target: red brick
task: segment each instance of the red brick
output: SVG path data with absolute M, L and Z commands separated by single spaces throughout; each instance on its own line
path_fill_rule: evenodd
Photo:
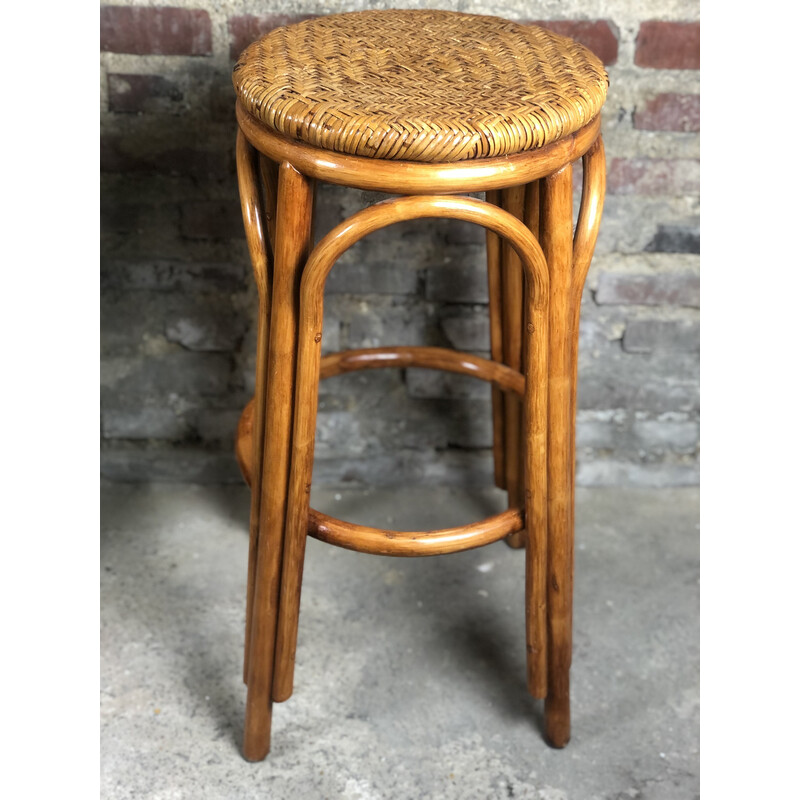
M 692 132 L 698 132 L 700 128 L 700 96 L 696 94 L 663 93 L 657 95 L 649 101 L 644 109 L 635 111 L 633 120 L 634 128 L 642 130 Z
M 135 54 L 182 55 L 212 55 L 211 21 L 207 11 L 199 9 L 190 9 L 167 7 L 102 6 L 100 10 L 101 51 Z
M 616 63 L 618 55 L 618 38 L 607 20 L 584 21 L 570 20 L 558 20 L 556 21 L 532 21 L 528 24 L 534 24 L 575 40 L 593 52 L 602 60 L 605 65 L 612 65 Z
M 251 43 L 275 28 L 314 18 L 319 15 L 301 15 L 274 14 L 270 15 L 241 15 L 228 18 L 228 30 L 231 37 L 230 46 L 230 55 L 231 59 L 237 59 L 243 50 Z
M 637 38 L 634 62 L 637 66 L 661 69 L 691 69 L 695 70 L 700 68 L 700 23 L 694 22 L 645 21 L 641 24 Z
M 607 191 L 612 194 L 671 195 L 697 194 L 699 190 L 699 164 L 696 160 L 684 159 L 659 159 L 637 158 L 631 159 L 615 158 L 610 161 L 607 180 Z
M 114 112 L 124 112 L 133 113 L 149 111 L 168 110 L 178 101 L 183 100 L 183 94 L 175 83 L 159 75 L 119 74 L 108 74 L 109 100 L 109 109 Z

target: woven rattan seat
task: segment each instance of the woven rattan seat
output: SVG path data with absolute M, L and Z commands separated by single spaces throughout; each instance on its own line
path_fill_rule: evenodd
M 513 154 L 545 146 L 582 128 L 601 111 L 609 82 L 600 60 L 582 45 L 542 28 L 492 17 L 433 10 L 361 11 L 318 18 L 275 29 L 245 49 L 234 69 L 234 86 L 245 109 L 265 126 L 286 137 L 340 153 L 384 159 L 429 162 L 449 162 Z

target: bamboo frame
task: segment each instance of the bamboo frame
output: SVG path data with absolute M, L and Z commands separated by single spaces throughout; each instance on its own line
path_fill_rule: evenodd
M 262 180 L 264 200 L 264 213 L 265 225 L 268 235 L 268 240 L 271 252 L 274 252 L 276 219 L 277 213 L 276 209 L 278 188 L 278 164 L 262 154 L 259 154 L 259 168 Z
M 260 487 L 263 453 L 267 366 L 266 361 L 269 345 L 269 315 L 271 278 L 270 269 L 272 250 L 267 238 L 262 202 L 256 175 L 256 163 L 259 159 L 258 153 L 249 144 L 240 130 L 237 135 L 236 148 L 237 171 L 241 204 L 246 236 L 258 295 L 257 353 L 253 425 L 254 432 L 251 438 L 252 484 Z M 251 628 L 261 493 L 253 491 L 251 498 L 245 635 L 244 680 L 246 684 L 249 668 L 249 636 Z M 239 455 L 240 468 L 243 463 L 243 456 Z
M 526 529 L 526 624 L 528 688 L 535 697 L 546 696 L 546 736 L 560 748 L 569 740 L 569 669 L 571 660 L 575 449 L 574 428 L 580 298 L 597 237 L 605 183 L 604 156 L 598 118 L 562 142 L 518 156 L 459 164 L 390 163 L 320 151 L 258 129 L 237 109 L 243 122 L 236 149 L 242 208 L 260 298 L 256 396 L 244 411 L 237 437 L 237 457 L 253 488 L 246 670 L 248 694 L 243 753 L 252 761 L 268 753 L 272 700 L 284 700 L 291 694 L 305 535 L 361 551 L 397 555 L 421 555 L 482 545 Z M 309 508 L 318 379 L 354 370 L 413 365 L 459 372 L 492 381 L 495 448 L 496 477 L 508 479 L 509 435 L 506 426 L 508 400 L 523 393 L 516 495 L 519 502 L 504 513 L 468 526 L 429 532 L 381 531 L 329 518 Z M 418 216 L 455 216 L 486 226 L 490 293 L 491 360 L 437 348 L 375 348 L 320 357 L 323 283 L 338 256 L 357 240 L 378 228 Z M 338 183 L 414 195 L 381 203 L 358 213 L 329 233 L 309 254 L 314 178 L 324 176 Z M 509 267 L 518 258 L 523 276 L 520 289 L 519 368 L 508 366 L 508 354 L 517 347 L 509 323 L 517 312 L 506 289 L 516 280 Z M 583 194 L 574 240 L 572 236 L 571 160 L 580 155 L 584 162 Z M 488 190 L 487 201 L 429 194 Z M 510 213 L 496 206 L 500 189 L 515 199 Z M 301 165 L 285 160 L 288 153 L 298 156 Z M 511 249 L 500 240 L 517 242 Z M 517 190 L 522 175 L 527 186 Z
M 486 236 L 488 305 L 490 329 L 490 352 L 492 360 L 504 364 L 503 339 L 503 287 L 502 264 L 502 244 L 500 238 L 487 228 Z M 506 490 L 505 449 L 505 413 L 504 394 L 496 387 L 492 387 L 491 403 L 492 409 L 493 451 L 495 483 L 498 488 Z M 486 202 L 500 207 L 500 190 L 490 190 L 486 192 Z
M 237 100 L 236 115 L 240 127 L 247 139 L 257 150 L 277 163 L 285 161 L 292 164 L 304 175 L 322 181 L 366 190 L 405 195 L 421 195 L 476 192 L 500 189 L 523 184 L 545 177 L 565 164 L 583 156 L 600 133 L 601 117 L 599 113 L 581 129 L 544 147 L 508 156 L 447 163 L 428 163 L 404 161 L 386 161 L 323 150 L 283 137 L 265 127 L 245 110 Z
M 522 364 L 523 320 L 523 293 L 524 279 L 520 258 L 506 240 L 501 246 L 503 360 L 512 369 L 519 370 Z M 522 452 L 520 439 L 522 423 L 522 407 L 518 398 L 507 394 L 504 397 L 504 435 L 505 487 L 508 493 L 509 508 L 520 506 L 522 493 Z M 520 221 L 524 219 L 526 186 L 522 185 L 505 189 L 500 193 L 501 207 Z M 524 530 L 510 534 L 506 541 L 513 548 L 524 548 L 525 538 Z
M 297 285 L 301 267 L 310 246 L 311 237 L 313 184 L 290 164 L 283 162 L 278 171 L 276 210 L 281 223 L 276 230 L 268 345 L 268 366 L 266 382 L 266 420 L 261 476 L 267 464 L 270 478 L 253 487 L 260 496 L 254 584 L 248 646 L 247 696 L 243 753 L 248 760 L 262 760 L 269 751 L 275 632 L 277 618 L 291 430 L 297 317 Z
M 546 437 L 546 396 L 541 390 L 546 372 L 547 310 L 547 267 L 538 244 L 527 228 L 515 217 L 485 202 L 462 197 L 406 197 L 385 201 L 357 213 L 335 228 L 316 246 L 305 267 L 301 284 L 300 323 L 292 466 L 285 537 L 285 551 L 277 638 L 274 694 L 277 701 L 291 696 L 303 560 L 308 521 L 308 491 L 311 481 L 317 398 L 321 361 L 320 354 L 323 311 L 323 291 L 326 278 L 338 257 L 363 236 L 396 222 L 424 217 L 452 217 L 481 224 L 512 242 L 522 261 L 529 283 L 527 304 L 539 334 L 529 349 L 525 401 L 536 413 L 530 418 L 534 437 Z M 531 450 L 542 460 L 537 470 L 531 470 L 528 491 L 532 503 L 544 503 L 546 470 L 543 451 Z
M 571 164 L 549 177 L 544 183 L 541 199 L 544 218 L 542 245 L 548 255 L 551 277 L 551 329 L 554 333 L 550 341 L 549 396 L 550 409 L 548 471 L 549 488 L 548 509 L 548 633 L 549 637 L 548 686 L 545 707 L 545 730 L 547 738 L 555 747 L 565 747 L 571 735 L 570 684 L 569 676 L 572 658 L 574 555 L 575 431 L 577 397 L 579 323 L 582 292 L 597 238 L 605 191 L 605 158 L 602 137 L 598 138 L 583 158 L 584 174 L 581 202 L 575 234 L 571 239 L 572 199 Z
M 311 509 L 309 509 L 307 532 L 319 540 L 345 548 L 364 553 L 389 556 L 430 556 L 454 553 L 487 545 L 499 540 L 524 527 L 522 510 L 510 509 L 480 521 L 461 526 L 444 529 L 423 531 L 398 531 L 378 529 L 339 520 Z
M 548 495 L 547 603 L 548 635 L 548 688 L 546 700 L 546 734 L 554 746 L 561 747 L 567 743 L 570 729 L 569 676 L 571 657 L 573 530 L 572 503 L 575 476 L 571 474 L 574 434 L 571 382 L 573 371 L 572 359 L 578 333 L 572 326 L 572 172 L 571 165 L 567 165 L 543 181 L 541 200 L 542 225 L 541 242 L 551 272 L 550 307 L 549 398 Z
M 340 351 L 322 357 L 320 367 L 320 380 L 351 372 L 368 369 L 414 367 L 448 371 L 488 381 L 499 392 L 510 392 L 523 396 L 525 389 L 525 379 L 523 375 L 500 363 L 467 353 L 436 347 L 401 346 Z M 245 480 L 251 487 L 255 480 L 253 468 L 253 432 L 256 402 L 255 397 L 246 406 L 241 416 L 237 432 L 236 457 Z
M 343 351 L 326 355 L 321 361 L 320 375 L 322 379 L 357 370 L 393 367 L 403 368 L 414 367 L 449 371 L 489 381 L 500 391 L 511 392 L 520 396 L 524 394 L 525 378 L 518 370 L 513 370 L 502 364 L 469 353 L 436 347 L 397 346 Z

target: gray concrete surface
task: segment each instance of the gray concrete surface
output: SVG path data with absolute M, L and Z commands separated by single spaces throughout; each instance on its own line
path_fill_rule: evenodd
M 523 557 L 500 543 L 475 551 L 427 559 L 392 559 L 352 553 L 310 540 L 303 594 L 295 693 L 287 703 L 275 706 L 272 752 L 261 764 L 246 763 L 240 755 L 245 689 L 241 679 L 247 539 L 248 493 L 244 488 L 175 485 L 108 485 L 103 488 L 101 727 L 102 797 L 171 800 L 214 798 L 349 798 L 353 800 L 529 798 L 540 800 L 667 800 L 699 797 L 698 492 L 694 489 L 582 489 L 577 498 L 575 645 L 573 668 L 573 741 L 562 751 L 550 749 L 541 738 L 542 703 L 527 696 L 524 678 Z M 317 492 L 314 505 L 346 519 L 400 527 L 425 527 L 469 521 L 493 512 L 501 502 L 500 493 L 417 488 L 408 490 Z

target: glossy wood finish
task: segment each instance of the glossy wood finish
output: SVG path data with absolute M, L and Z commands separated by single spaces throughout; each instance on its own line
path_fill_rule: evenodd
M 269 422 L 264 441 L 261 485 L 254 484 L 254 491 L 260 493 L 259 526 L 249 652 L 243 755 L 249 760 L 262 760 L 269 751 L 275 634 L 277 616 L 289 459 L 296 350 L 297 292 L 301 268 L 310 247 L 312 218 L 313 184 L 290 164 L 282 163 L 278 171 L 277 220 L 270 324 L 266 397 L 266 418 Z
M 546 374 L 546 359 L 548 283 L 547 266 L 537 241 L 520 220 L 488 203 L 464 197 L 433 197 L 413 196 L 384 201 L 357 213 L 336 227 L 320 241 L 308 259 L 302 278 L 292 465 L 289 494 L 275 668 L 275 699 L 287 699 L 292 690 L 302 572 L 309 513 L 308 497 L 312 474 L 323 318 L 323 292 L 327 276 L 337 259 L 350 247 L 365 235 L 397 222 L 425 217 L 457 218 L 488 227 L 504 239 L 510 240 L 519 256 L 528 278 L 529 291 L 526 300 L 531 319 L 535 321 L 540 346 L 533 348 L 525 389 L 526 400 L 542 402 L 542 391 L 535 392 L 534 387 L 543 386 Z M 542 461 L 530 476 L 536 495 L 545 496 L 546 470 L 543 452 L 534 451 L 534 457 L 541 457 Z M 546 419 L 537 419 L 537 424 L 546 429 Z
M 513 370 L 502 364 L 469 353 L 436 347 L 399 346 L 343 351 L 327 355 L 321 359 L 320 378 L 324 379 L 336 375 L 359 370 L 393 367 L 398 368 L 414 367 L 448 371 L 488 381 L 500 390 L 514 393 L 520 396 L 524 393 L 525 379 L 521 372 Z
M 238 422 L 235 443 L 235 455 L 241 474 L 248 486 L 252 488 L 253 484 L 254 441 L 253 437 L 255 398 L 251 398 L 245 407 Z
M 525 378 L 521 373 L 513 371 L 505 365 L 471 354 L 442 348 L 398 346 L 341 351 L 321 357 L 320 379 L 366 369 L 414 367 L 448 371 L 488 381 L 499 391 L 513 392 L 521 397 L 525 391 Z M 236 457 L 243 476 L 248 485 L 253 485 L 253 433 L 256 401 L 253 397 L 242 413 L 237 429 L 236 446 Z
M 328 543 L 364 553 L 394 556 L 425 556 L 446 554 L 480 547 L 498 540 L 522 528 L 524 524 L 522 509 L 511 509 L 481 521 L 447 529 L 420 532 L 383 530 L 355 524 L 337 519 L 310 508 L 308 514 L 308 534 Z M 248 485 L 252 485 L 252 444 L 254 409 L 254 400 L 250 400 L 243 412 L 238 426 L 236 452 L 242 474 Z M 387 363 L 382 366 L 397 366 Z
M 572 202 L 571 165 L 548 178 L 541 196 L 543 219 L 542 247 L 547 253 L 551 276 L 551 326 L 549 380 L 550 421 L 548 520 L 548 613 L 549 643 L 548 686 L 546 702 L 546 736 L 555 747 L 564 747 L 571 736 L 570 677 L 572 650 L 574 555 L 575 428 L 577 403 L 579 324 L 582 292 L 597 238 L 605 191 L 605 158 L 602 138 L 598 137 L 582 160 L 584 170 L 581 203 L 575 233 L 571 240 Z
M 555 747 L 563 747 L 570 738 L 569 672 L 571 663 L 572 595 L 573 571 L 574 417 L 572 379 L 577 351 L 578 332 L 574 327 L 572 269 L 572 167 L 568 165 L 544 180 L 541 199 L 542 226 L 541 243 L 550 269 L 550 342 L 548 386 L 549 390 L 547 592 L 548 618 L 548 687 L 546 701 L 546 736 Z
M 605 152 L 602 137 L 598 137 L 582 159 L 583 171 L 582 194 L 573 246 L 573 276 L 572 280 L 573 300 L 573 310 L 580 308 L 580 299 L 596 245 L 605 197 L 606 178 Z
M 260 157 L 239 130 L 236 145 L 237 172 L 241 206 L 246 237 L 258 295 L 257 359 L 256 363 L 255 394 L 251 423 L 255 433 L 251 438 L 253 473 L 252 480 L 260 486 L 263 450 L 268 342 L 269 338 L 270 272 L 271 249 L 267 239 L 265 219 L 258 183 L 256 167 Z M 261 496 L 259 492 L 251 494 L 250 525 L 245 635 L 244 678 L 246 683 L 249 667 L 249 644 L 251 627 L 260 504 Z
M 572 166 L 567 165 L 543 181 L 540 195 L 541 243 L 550 270 L 550 326 L 548 380 L 548 429 L 547 568 L 548 684 L 545 704 L 546 736 L 555 747 L 563 747 L 568 743 L 571 733 L 570 702 L 570 671 L 572 655 L 574 556 L 575 420 L 577 408 L 577 377 L 580 307 L 582 292 L 597 238 L 605 191 L 605 159 L 602 139 L 598 137 L 583 159 L 584 173 L 581 202 L 574 238 L 572 232 Z M 533 566 L 527 573 L 537 575 L 542 572 Z
M 503 295 L 502 272 L 502 241 L 495 233 L 486 229 L 486 240 L 488 297 L 488 306 L 490 330 L 490 353 L 493 361 L 504 364 L 503 351 Z M 505 420 L 504 395 L 499 388 L 493 386 L 491 395 L 492 415 L 493 449 L 495 484 L 500 489 L 506 489 L 505 462 Z M 486 201 L 496 206 L 501 204 L 499 190 L 486 191 Z
M 521 185 L 545 176 L 569 162 L 581 157 L 596 139 L 600 131 L 600 118 L 599 114 L 582 129 L 546 147 L 510 156 L 440 164 L 404 161 L 383 161 L 319 149 L 278 135 L 262 126 L 237 102 L 236 111 L 237 119 L 249 142 L 262 153 L 277 162 L 288 161 L 304 174 L 319 180 L 361 189 L 411 195 L 476 192 Z
M 502 265 L 502 310 L 503 360 L 511 369 L 520 370 L 522 362 L 523 316 L 523 274 L 520 258 L 506 240 L 501 247 Z M 508 493 L 509 508 L 520 507 L 522 498 L 521 427 L 522 408 L 519 398 L 506 394 L 504 398 L 504 437 L 505 487 Z M 525 204 L 525 185 L 507 188 L 501 192 L 501 207 L 519 220 L 523 220 Z M 525 533 L 521 531 L 509 536 L 505 543 L 515 548 L 524 547 Z
M 524 526 L 522 510 L 510 509 L 480 521 L 457 527 L 428 531 L 398 531 L 378 529 L 342 521 L 310 509 L 308 519 L 308 533 L 318 539 L 348 549 L 364 553 L 391 556 L 429 556 L 453 553 L 484 546 L 499 540 Z
M 275 162 L 263 155 L 259 155 L 259 164 L 263 187 L 264 209 L 265 226 L 267 230 L 270 249 L 274 252 L 275 238 L 277 193 L 278 181 L 278 166 Z
M 526 548 L 525 590 L 527 671 L 527 682 L 530 693 L 537 698 L 545 698 L 547 691 L 547 597 L 546 575 L 547 553 L 547 513 L 546 496 L 530 496 L 530 473 L 537 468 L 536 463 L 546 462 L 546 438 L 538 437 L 530 419 L 533 408 L 529 402 L 523 406 L 523 435 L 521 476 L 525 487 L 525 512 L 526 526 L 523 544 Z M 534 235 L 539 239 L 540 181 L 535 181 L 525 186 L 524 222 Z M 525 312 L 523 320 L 522 358 L 525 364 L 529 357 L 529 347 L 537 343 L 537 333 L 533 322 Z M 547 421 L 547 400 L 546 389 L 542 387 L 541 398 L 543 406 L 539 411 Z M 543 452 L 537 462 L 530 459 L 533 448 L 542 448 Z
M 597 237 L 605 185 L 605 162 L 598 118 L 568 140 L 532 153 L 468 164 L 390 163 L 320 151 L 270 134 L 237 109 L 245 136 L 236 145 L 243 213 L 259 294 L 259 356 L 254 399 L 244 412 L 237 435 L 237 457 L 253 488 L 251 576 L 248 592 L 247 703 L 244 755 L 257 761 L 268 753 L 272 700 L 284 700 L 291 695 L 306 534 L 366 552 L 401 555 L 449 552 L 484 544 L 525 529 L 527 681 L 532 695 L 546 698 L 546 736 L 555 747 L 566 745 L 570 735 L 569 672 L 571 662 L 575 448 L 574 433 L 580 298 Z M 329 518 L 308 507 L 319 379 L 352 370 L 413 366 L 454 371 L 492 381 L 496 479 L 510 487 L 508 511 L 472 525 L 432 532 L 382 531 Z M 438 348 L 377 348 L 320 356 L 325 278 L 340 254 L 365 235 L 393 223 L 425 216 L 461 218 L 486 227 L 492 360 Z M 361 188 L 415 195 L 389 200 L 358 213 L 329 232 L 308 257 L 313 198 L 312 176 Z M 571 161 L 580 155 L 584 162 L 583 194 L 574 239 L 572 233 Z M 487 190 L 487 203 L 446 193 Z M 522 412 L 506 424 L 512 400 Z M 270 252 L 275 250 L 274 269 L 271 277 Z M 275 166 L 289 155 L 297 161 Z

